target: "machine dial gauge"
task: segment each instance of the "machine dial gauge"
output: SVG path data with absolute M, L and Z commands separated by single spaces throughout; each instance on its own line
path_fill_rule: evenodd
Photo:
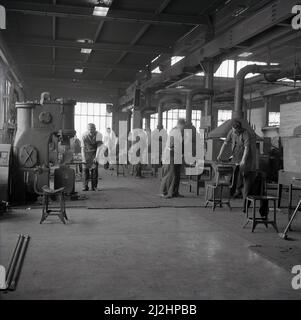
M 52 116 L 50 112 L 41 112 L 39 116 L 39 121 L 42 123 L 47 124 L 51 123 L 52 119 Z

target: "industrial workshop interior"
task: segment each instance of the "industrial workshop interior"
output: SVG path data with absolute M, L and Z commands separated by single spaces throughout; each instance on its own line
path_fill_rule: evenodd
M 139 301 L 256 300 L 299 300 L 301 295 L 301 7 L 296 0 L 138 0 L 12 0 L 0 2 L 0 300 L 72 300 Z M 160 314 L 184 315 L 197 313 L 192 304 L 178 304 L 165 309 L 139 311 Z M 104 314 L 135 316 L 135 310 L 118 308 L 113 305 Z

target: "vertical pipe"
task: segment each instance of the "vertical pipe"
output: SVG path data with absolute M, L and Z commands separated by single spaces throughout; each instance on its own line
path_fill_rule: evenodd
M 150 125 L 151 121 L 150 114 L 146 114 L 148 115 L 145 115 L 145 130 L 149 132 L 151 131 Z
M 213 90 L 214 86 L 214 66 L 213 62 L 209 61 L 210 62 L 207 62 L 205 73 L 205 88 L 208 89 Z M 206 100 L 205 101 L 205 116 L 209 118 L 210 116 L 210 126 L 208 129 L 210 132 L 213 126 L 213 96 L 211 96 Z
M 160 101 L 159 103 L 158 110 L 158 123 L 157 128 L 158 130 L 162 130 L 163 128 L 163 102 Z
M 192 96 L 190 92 L 188 94 L 187 92 L 186 99 L 186 122 L 189 127 L 192 123 Z
M 128 111 L 127 120 L 127 132 L 130 133 L 131 131 L 132 116 L 132 112 L 130 111 Z

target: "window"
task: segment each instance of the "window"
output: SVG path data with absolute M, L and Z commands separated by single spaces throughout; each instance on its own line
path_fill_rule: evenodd
M 226 60 L 222 62 L 222 63 L 214 75 L 215 77 L 219 77 L 232 78 L 234 77 L 235 63 L 235 61 L 233 60 Z
M 151 114 L 150 119 L 150 127 L 151 131 L 153 131 L 157 129 L 158 121 L 158 113 L 153 113 L 155 114 Z M 143 128 L 146 129 L 145 124 L 145 119 L 143 119 Z
M 276 126 L 280 126 L 280 112 L 269 112 L 269 126 L 271 127 Z
M 172 66 L 183 59 L 185 57 L 183 56 L 174 56 L 172 57 L 171 58 L 171 66 Z
M 197 130 L 198 131 L 201 126 L 201 122 L 202 112 L 201 110 L 193 110 L 192 113 L 192 123 L 195 127 Z
M 182 118 L 186 119 L 186 110 L 184 109 L 171 109 L 171 110 L 163 112 L 163 125 L 164 127 L 168 132 L 174 128 L 177 124 L 178 118 Z M 201 124 L 201 110 L 193 110 L 192 113 L 192 123 L 196 128 L 197 130 L 200 126 Z
M 96 127 L 96 130 L 104 134 L 107 127 L 112 127 L 112 115 L 107 112 L 107 105 L 99 103 L 92 103 L 78 102 L 75 107 L 75 127 L 77 138 L 81 138 L 82 134 L 86 131 L 88 123 L 94 123 Z
M 163 112 L 163 126 L 165 130 L 169 132 L 170 131 L 177 125 L 177 122 L 179 118 L 186 118 L 186 110 L 184 109 L 173 109 Z M 192 124 L 196 127 L 197 131 L 200 128 L 201 124 L 201 117 L 202 111 L 200 110 L 193 110 L 192 113 Z M 151 115 L 150 123 L 150 127 L 151 131 L 157 129 L 158 119 L 158 114 L 156 113 Z M 143 119 L 143 128 L 145 128 L 145 119 Z
M 150 130 L 153 131 L 156 129 L 157 129 L 158 119 L 158 114 L 156 113 L 151 115 L 150 116 Z M 143 120 L 143 129 L 146 130 L 146 121 L 144 117 Z
M 152 70 L 152 73 L 160 74 L 161 72 L 160 68 L 158 67 L 156 67 L 156 68 Z
M 218 126 L 222 125 L 222 124 L 228 120 L 230 120 L 232 117 L 232 110 L 218 110 Z
M 234 60 L 226 60 L 224 61 L 223 61 L 216 72 L 215 71 L 214 77 L 227 78 L 234 78 L 235 62 Z M 196 76 L 205 76 L 205 73 L 203 72 L 200 72 L 196 73 Z

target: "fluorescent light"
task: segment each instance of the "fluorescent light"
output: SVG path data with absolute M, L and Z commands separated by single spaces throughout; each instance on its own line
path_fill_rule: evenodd
M 237 17 L 241 15 L 249 9 L 249 7 L 245 5 L 242 5 L 238 6 L 236 10 L 233 15 L 233 16 Z
M 81 49 L 81 53 L 86 54 L 91 54 L 92 50 L 93 49 L 83 48 Z
M 109 10 L 109 7 L 97 6 L 94 7 L 93 15 L 96 16 L 106 16 Z
M 238 57 L 246 58 L 254 54 L 251 52 L 244 52 L 240 54 L 239 53 Z
M 152 63 L 156 61 L 158 58 L 159 60 L 159 58 L 161 54 L 157 56 L 150 62 Z
M 76 73 L 83 73 L 83 68 L 75 68 L 74 71 Z

